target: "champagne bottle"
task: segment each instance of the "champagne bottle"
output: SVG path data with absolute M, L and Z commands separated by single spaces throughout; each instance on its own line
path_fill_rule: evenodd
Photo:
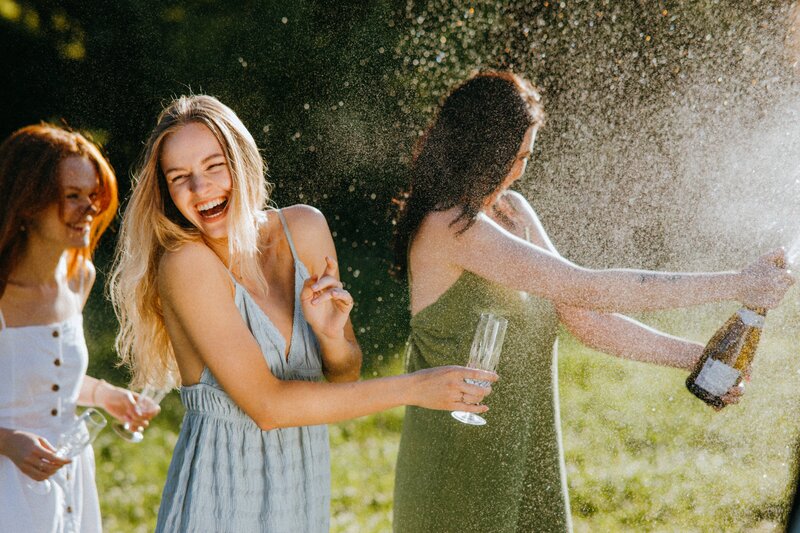
M 755 307 L 742 307 L 714 334 L 704 349 L 700 359 L 686 381 L 686 385 L 690 392 L 705 402 L 717 408 L 726 406 L 721 398 L 734 386 L 738 385 L 752 362 L 760 337 L 766 314 L 766 309 Z

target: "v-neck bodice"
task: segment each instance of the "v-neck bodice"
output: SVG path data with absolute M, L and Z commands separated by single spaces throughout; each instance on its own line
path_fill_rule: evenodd
M 258 343 L 271 372 L 280 379 L 310 379 L 314 380 L 322 378 L 322 363 L 318 341 L 310 326 L 304 317 L 299 299 L 305 280 L 310 277 L 309 271 L 299 258 L 283 214 L 278 210 L 274 211 L 280 220 L 293 257 L 294 273 L 294 288 L 293 292 L 294 304 L 291 338 L 287 341 L 272 321 L 243 285 L 231 276 L 235 290 L 234 299 L 242 317 Z M 220 387 L 209 370 L 205 368 L 202 373 L 200 383 Z
M 284 355 L 285 358 L 288 362 L 294 345 L 294 341 L 300 306 L 300 292 L 305 281 L 309 276 L 307 269 L 299 260 L 295 259 L 293 263 L 294 274 L 293 279 L 293 307 L 290 336 L 287 344 L 286 336 L 282 334 L 280 330 L 266 312 L 247 289 L 234 278 L 232 278 L 235 288 L 235 299 L 248 300 L 248 306 L 252 305 L 256 309 L 255 314 L 261 314 L 263 319 L 267 324 L 274 335 L 272 335 L 272 341 L 280 353 Z
M 206 367 L 198 383 L 181 388 L 181 398 L 186 411 L 168 472 L 155 533 L 185 533 L 197 531 L 254 531 L 327 533 L 330 525 L 330 470 L 327 425 L 285 427 L 264 431 L 230 398 Z M 256 340 L 273 375 L 282 380 L 316 381 L 322 379 L 322 362 L 317 339 L 303 315 L 299 298 L 304 282 L 309 276 L 308 270 L 298 258 L 281 211 L 271 211 L 280 217 L 293 254 L 295 270 L 293 328 L 286 358 L 287 341 L 244 287 L 234 280 L 235 303 L 245 323 Z M 235 359 L 239 354 L 232 352 L 225 357 Z

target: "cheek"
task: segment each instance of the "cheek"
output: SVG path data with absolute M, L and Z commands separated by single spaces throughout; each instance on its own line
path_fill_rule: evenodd
M 171 200 L 174 205 L 179 209 L 184 209 L 183 203 L 186 203 L 182 200 L 185 195 L 185 192 L 179 184 L 175 186 L 170 186 L 168 189 L 168 193 Z

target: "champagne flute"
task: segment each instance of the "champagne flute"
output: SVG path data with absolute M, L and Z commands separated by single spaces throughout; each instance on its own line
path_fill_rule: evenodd
M 476 328 L 470 352 L 468 367 L 495 372 L 501 351 L 508 323 L 506 319 L 489 313 L 482 313 Z M 486 420 L 477 414 L 463 411 L 454 411 L 450 414 L 456 419 L 464 423 L 474 425 L 486 425 Z M 489 388 L 489 381 L 466 379 L 465 381 L 485 388 Z
M 63 459 L 72 459 L 76 457 L 95 440 L 97 436 L 107 423 L 106 418 L 97 410 L 93 408 L 87 408 L 67 430 L 60 434 L 55 449 L 55 455 Z M 42 481 L 28 483 L 28 487 L 38 494 L 46 494 L 50 492 L 52 484 L 48 478 Z
M 141 391 L 136 402 L 135 409 L 137 414 L 142 415 L 145 410 L 151 410 L 158 406 L 161 400 L 169 393 L 169 389 L 160 389 L 151 385 L 146 385 Z M 144 437 L 142 432 L 142 428 L 133 428 L 130 422 L 121 423 L 117 422 L 112 425 L 112 427 L 118 436 L 131 443 L 137 443 L 142 441 Z

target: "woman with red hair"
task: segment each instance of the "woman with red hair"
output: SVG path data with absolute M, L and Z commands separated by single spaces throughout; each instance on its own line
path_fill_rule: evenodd
M 42 123 L 18 130 L 0 145 L 0 355 L 0 502 L 0 531 L 52 532 L 73 531 L 102 531 L 94 473 L 93 453 L 90 446 L 71 461 L 56 456 L 54 446 L 60 433 L 75 423 L 77 406 L 99 406 L 118 419 L 143 427 L 158 410 L 154 409 L 140 416 L 135 409 L 135 394 L 85 375 L 89 359 L 83 332 L 82 311 L 96 276 L 91 257 L 101 235 L 114 217 L 118 203 L 116 179 L 113 170 L 97 146 L 78 133 Z M 36 481 L 50 479 L 50 491 L 36 490 Z

